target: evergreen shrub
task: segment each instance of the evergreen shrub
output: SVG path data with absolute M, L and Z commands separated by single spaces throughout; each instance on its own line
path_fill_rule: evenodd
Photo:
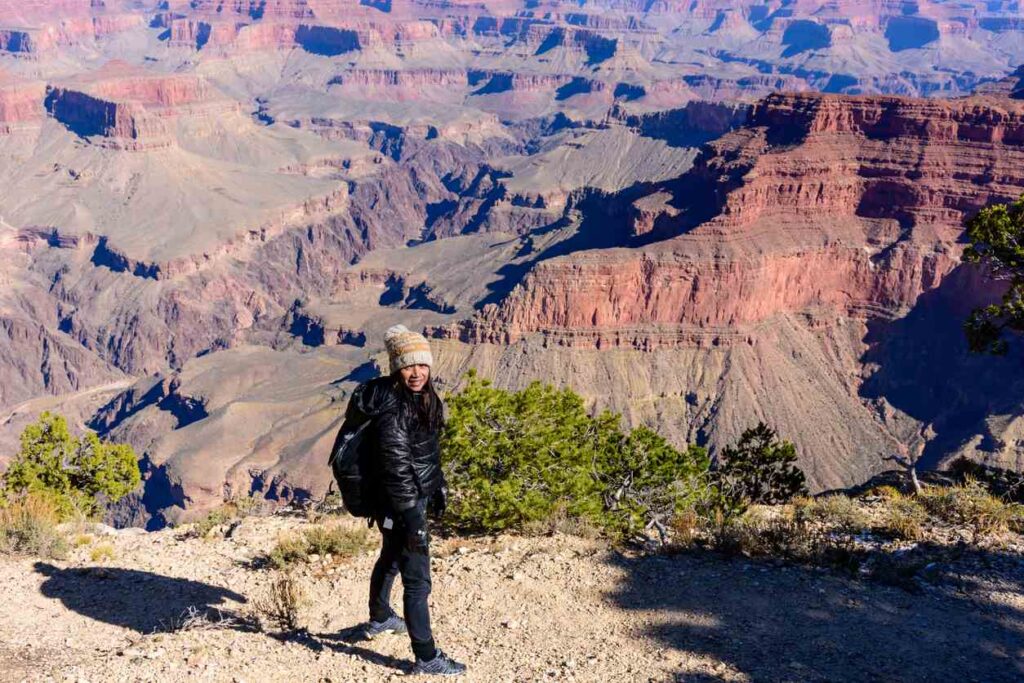
M 536 382 L 517 392 L 503 391 L 471 373 L 465 389 L 447 399 L 449 413 L 443 437 L 444 468 L 452 493 L 446 520 L 457 529 L 476 533 L 525 528 L 548 519 L 554 514 L 565 514 L 588 521 L 617 536 L 634 536 L 653 529 L 663 536 L 675 513 L 693 504 L 702 489 L 709 464 L 705 449 L 693 445 L 679 451 L 654 431 L 644 427 L 623 431 L 620 416 L 607 411 L 591 417 L 581 397 L 569 389 L 559 389 Z

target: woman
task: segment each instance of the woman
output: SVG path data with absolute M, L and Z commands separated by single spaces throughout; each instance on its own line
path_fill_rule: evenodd
M 428 504 L 434 514 L 443 513 L 447 494 L 439 457 L 439 436 L 443 421 L 443 405 L 431 382 L 432 355 L 426 338 L 399 325 L 388 330 L 384 337 L 390 363 L 391 377 L 375 381 L 380 383 L 372 393 L 382 393 L 383 412 L 376 419 L 375 431 L 381 487 L 380 508 L 376 521 L 382 535 L 382 549 L 372 573 L 370 587 L 370 621 L 366 634 L 371 638 L 386 632 L 409 633 L 415 658 L 414 674 L 458 675 L 467 669 L 436 648 L 431 630 L 428 603 L 431 586 L 427 518 Z M 400 573 L 403 585 L 404 622 L 390 607 L 390 594 L 395 579 Z

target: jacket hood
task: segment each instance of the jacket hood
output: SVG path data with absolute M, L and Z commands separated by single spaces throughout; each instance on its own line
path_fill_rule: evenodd
M 390 376 L 384 376 L 370 381 L 361 386 L 352 397 L 357 409 L 368 417 L 374 417 L 389 411 L 398 403 L 398 399 L 393 380 Z

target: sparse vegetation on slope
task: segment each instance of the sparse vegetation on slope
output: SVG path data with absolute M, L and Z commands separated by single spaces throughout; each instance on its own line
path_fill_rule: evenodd
M 920 495 L 904 495 L 891 486 L 876 487 L 861 495 L 832 494 L 818 498 L 799 497 L 784 505 L 750 505 L 743 513 L 730 518 L 681 515 L 672 526 L 676 533 L 671 547 L 678 551 L 697 552 L 708 550 L 777 562 L 827 567 L 916 590 L 919 580 L 937 581 L 937 573 L 953 568 L 961 559 L 1019 542 L 1019 533 L 1024 527 L 1024 506 L 1003 500 L 969 478 L 963 483 L 924 486 Z
M 51 496 L 40 492 L 31 492 L 20 497 L 0 508 L 0 552 L 33 555 L 41 557 L 59 559 L 66 556 L 68 548 L 67 541 L 58 528 L 60 517 L 58 509 Z

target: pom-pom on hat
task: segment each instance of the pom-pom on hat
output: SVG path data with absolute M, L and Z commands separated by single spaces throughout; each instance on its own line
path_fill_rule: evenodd
M 389 357 L 391 374 L 405 367 L 419 364 L 432 366 L 433 358 L 427 339 L 421 334 L 411 331 L 403 325 L 398 324 L 388 329 L 383 337 Z

